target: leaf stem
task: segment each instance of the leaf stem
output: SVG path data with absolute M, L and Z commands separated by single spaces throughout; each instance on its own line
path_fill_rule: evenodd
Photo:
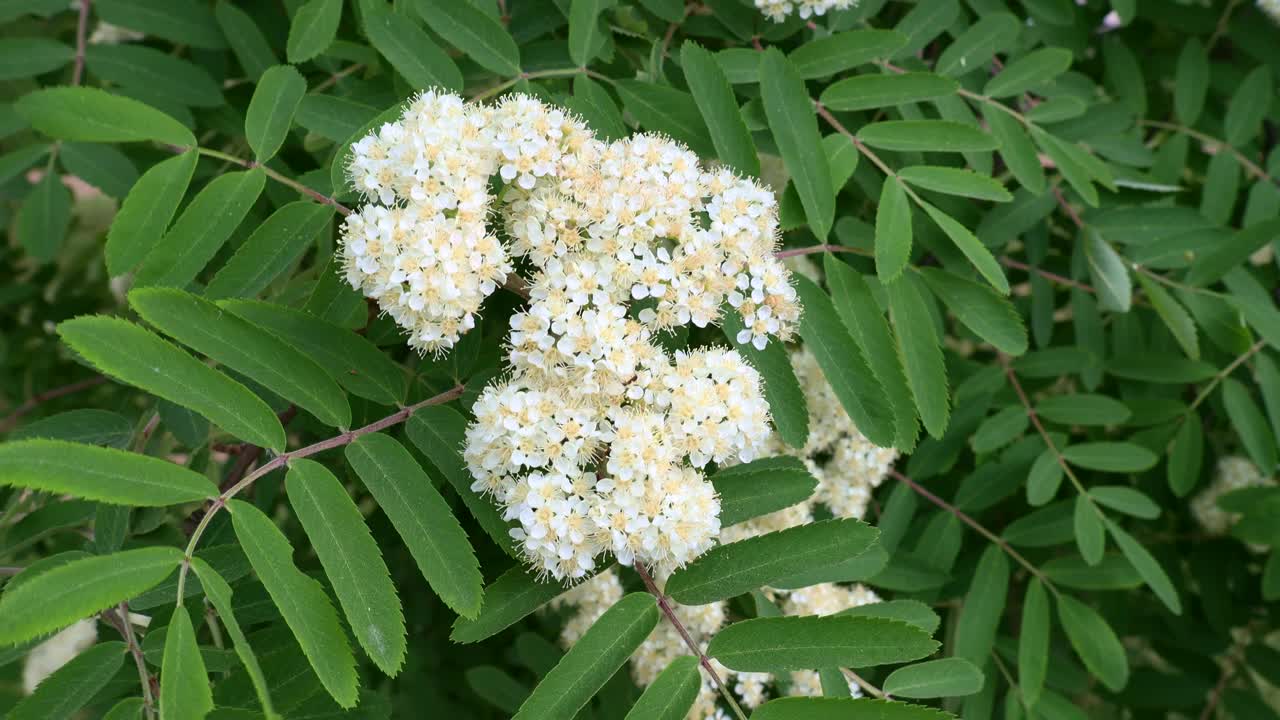
M 264 165 L 205 147 L 195 147 L 198 153 L 205 156 L 215 158 L 248 169 L 261 168 L 266 176 L 303 194 L 322 204 L 330 205 L 344 216 L 351 214 L 351 210 L 333 197 L 325 195 Z M 178 146 L 168 146 L 176 152 L 184 152 L 192 148 Z
M 186 577 L 189 570 L 196 546 L 213 518 L 229 501 L 258 479 L 284 466 L 292 459 L 304 458 L 327 450 L 347 445 L 363 435 L 374 433 L 407 421 L 420 408 L 450 402 L 461 395 L 466 386 L 459 384 L 451 389 L 412 405 L 403 408 L 388 416 L 360 428 L 344 432 L 338 435 L 290 452 L 281 453 L 221 493 L 212 503 L 192 533 L 184 553 L 185 557 L 180 567 L 177 588 L 177 602 L 181 605 L 184 595 Z
M 82 79 L 85 62 L 87 29 L 88 18 L 90 13 L 92 0 L 80 0 L 80 4 L 76 35 L 76 48 L 71 82 L 71 86 L 78 86 Z
M 142 651 L 138 643 L 130 620 L 127 602 L 122 602 L 115 608 L 102 612 L 101 617 L 120 632 L 136 665 L 143 694 L 145 714 L 148 720 L 154 720 L 156 716 L 155 698 L 153 685 L 154 679 L 147 668 L 146 662 Z
M 655 596 L 660 610 L 667 620 L 672 624 L 687 646 L 699 660 L 702 667 L 711 677 L 721 695 L 739 720 L 747 720 L 745 715 L 720 675 L 711 664 L 707 655 L 702 651 L 701 647 L 692 637 L 679 619 L 665 594 L 658 588 L 652 577 L 638 560 L 633 566 L 649 592 Z
M 587 69 L 583 67 L 576 67 L 528 72 L 523 72 L 514 77 L 477 94 L 469 99 L 476 102 L 487 100 L 502 93 L 524 80 L 555 77 L 563 77 L 587 73 Z
M 1270 175 L 1260 166 L 1251 160 L 1242 152 L 1225 141 L 1180 124 L 1154 120 L 1140 120 L 1138 124 L 1184 134 L 1210 146 L 1210 150 L 1224 149 L 1231 153 L 1246 170 L 1257 178 L 1269 181 L 1274 184 L 1280 185 L 1280 181 Z
M 14 429 L 22 417 L 35 409 L 45 402 L 88 389 L 106 382 L 107 378 L 101 374 L 93 377 L 38 393 L 23 403 L 0 421 L 0 433 L 6 433 Z

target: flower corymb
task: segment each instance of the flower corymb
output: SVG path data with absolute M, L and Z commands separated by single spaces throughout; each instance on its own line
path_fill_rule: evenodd
M 367 202 L 343 224 L 341 256 L 347 280 L 394 318 L 420 353 L 445 351 L 473 326 L 487 296 L 503 285 L 526 289 L 528 304 L 510 319 L 506 373 L 483 391 L 475 403 L 464 452 L 477 491 L 499 502 L 523 553 L 536 571 L 572 581 L 589 575 L 605 552 L 626 563 L 641 562 L 663 577 L 710 547 L 719 533 L 719 500 L 704 473 L 708 466 L 748 461 L 765 453 L 771 429 L 760 376 L 736 351 L 714 346 L 664 347 L 663 341 L 682 326 L 708 327 L 734 312 L 741 327 L 733 340 L 759 348 L 792 337 L 801 312 L 788 270 L 775 256 L 779 212 L 772 191 L 729 170 L 703 168 L 695 154 L 668 138 L 648 133 L 608 142 L 595 138 L 581 119 L 526 95 L 511 95 L 492 106 L 465 103 L 455 95 L 427 92 L 414 99 L 397 122 L 385 124 L 355 144 L 349 174 Z

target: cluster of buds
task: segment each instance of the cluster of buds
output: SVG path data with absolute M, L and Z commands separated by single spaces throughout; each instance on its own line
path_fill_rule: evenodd
M 743 327 L 736 340 L 759 348 L 792 337 L 801 313 L 788 270 L 775 257 L 779 222 L 775 197 L 763 186 L 723 169 L 704 169 L 693 152 L 666 137 L 644 134 L 608 143 L 596 138 L 579 118 L 526 95 L 510 95 L 494 105 L 470 104 L 455 95 L 427 92 L 413 100 L 399 121 L 385 125 L 354 144 L 349 176 L 367 202 L 344 222 L 340 255 L 348 281 L 395 319 L 420 353 L 445 351 L 472 327 L 486 297 L 505 283 L 527 287 L 529 304 L 511 318 L 506 374 L 480 393 L 463 450 L 477 490 L 501 506 L 523 553 L 535 570 L 569 582 L 587 576 L 605 552 L 624 563 L 642 562 L 662 578 L 711 546 L 719 533 L 719 500 L 703 473 L 708 465 L 748 461 L 763 454 L 771 431 L 759 374 L 735 351 L 709 346 L 669 354 L 657 336 L 689 323 L 701 328 L 718 322 L 723 312 L 736 313 Z
M 857 4 L 857 0 L 755 0 L 755 7 L 774 22 L 783 22 L 795 12 L 802 19 L 808 20 L 812 17 L 821 16 L 831 10 L 845 10 L 853 7 Z

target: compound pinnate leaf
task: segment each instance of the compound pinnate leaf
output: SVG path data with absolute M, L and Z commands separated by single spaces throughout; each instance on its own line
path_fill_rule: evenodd
M 535 720 L 573 717 L 626 661 L 647 637 L 659 620 L 659 611 L 655 598 L 645 593 L 632 593 L 624 597 L 598 618 L 595 622 L 535 688 L 514 716 L 515 720 Z
M 860 75 L 844 79 L 830 85 L 822 94 L 820 100 L 822 104 L 832 110 L 841 111 L 863 110 L 925 101 L 955 94 L 960 85 L 953 79 L 930 73 L 920 72 L 916 73 L 869 75 Z
M 161 507 L 211 498 L 217 495 L 217 488 L 206 477 L 174 463 L 145 455 L 85 444 L 48 439 L 10 441 L 0 446 L 0 483 L 120 505 Z
M 227 506 L 231 512 L 236 536 L 257 575 L 294 635 L 323 686 L 338 704 L 346 708 L 355 706 L 357 699 L 357 679 L 355 660 L 337 614 L 320 584 L 297 569 L 292 560 L 293 549 L 286 537 L 264 513 L 255 506 L 233 499 Z
M 1168 575 L 1160 564 L 1140 542 L 1114 522 L 1108 519 L 1106 523 L 1107 528 L 1126 558 L 1146 583 L 1169 610 L 1176 615 L 1181 615 L 1182 609 L 1179 594 Z
M 720 630 L 708 645 L 707 654 L 732 669 L 743 672 L 770 672 L 828 667 L 864 667 L 907 662 L 925 657 L 938 650 L 939 644 L 920 628 L 901 621 L 886 618 L 837 615 L 833 616 L 790 616 L 752 619 L 731 624 Z
M 16 586 L 12 584 L 0 599 L 0 646 L 17 644 L 64 627 L 80 619 L 129 599 L 161 582 L 182 560 L 182 552 L 173 547 L 151 547 L 102 556 L 91 556 L 73 560 L 44 571 Z
M 146 330 L 125 320 L 100 316 L 88 316 L 65 321 L 58 326 L 58 333 L 68 345 L 101 371 L 150 393 L 197 412 L 237 437 L 260 446 L 282 451 L 285 445 L 285 433 L 275 413 L 259 398 L 242 385 Z
M 363 436 L 346 448 L 346 457 L 397 530 L 427 581 L 444 602 L 464 617 L 475 617 L 481 605 L 483 579 L 468 538 L 447 504 L 418 463 L 401 444 L 389 436 L 375 433 Z

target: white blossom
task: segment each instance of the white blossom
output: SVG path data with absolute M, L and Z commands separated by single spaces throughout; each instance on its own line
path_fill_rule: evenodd
M 96 642 L 98 636 L 95 619 L 85 619 L 74 623 L 33 648 L 28 653 L 25 659 L 22 676 L 24 695 L 31 695 L 39 684 Z
M 853 7 L 857 4 L 857 0 L 755 0 L 755 6 L 774 22 L 784 22 L 793 12 L 803 19 L 808 19 L 815 16 L 821 16 L 830 10 L 843 10 Z

